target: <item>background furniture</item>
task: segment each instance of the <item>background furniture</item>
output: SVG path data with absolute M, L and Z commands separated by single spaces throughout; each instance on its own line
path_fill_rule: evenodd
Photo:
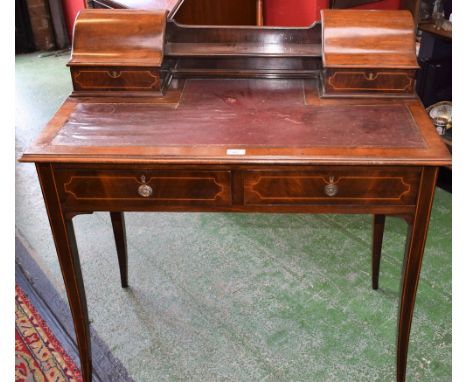
M 425 106 L 428 107 L 440 101 L 452 101 L 452 54 L 451 31 L 437 30 L 433 23 L 419 25 L 422 34 L 418 59 L 421 68 L 418 74 L 417 83 L 417 92 Z
M 422 32 L 418 57 L 418 61 L 421 68 L 418 72 L 417 81 L 417 92 L 426 108 L 440 101 L 452 101 L 452 31 L 446 31 L 442 29 L 437 29 L 432 21 L 427 21 L 419 24 L 419 30 Z M 450 192 L 452 188 L 452 174 L 451 167 L 442 167 L 439 174 L 438 186 Z M 452 132 L 450 129 L 443 138 L 451 153 L 452 147 Z M 445 18 L 448 19 L 452 11 L 451 6 L 451 1 L 444 1 L 445 14 Z

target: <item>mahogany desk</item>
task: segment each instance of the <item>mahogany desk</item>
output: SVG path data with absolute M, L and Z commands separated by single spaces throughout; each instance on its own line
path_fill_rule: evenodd
M 437 176 L 438 167 L 450 164 L 450 155 L 434 129 L 418 99 L 322 99 L 318 97 L 316 80 L 194 79 L 177 82 L 164 98 L 149 103 L 133 98 L 68 98 L 34 145 L 27 150 L 21 160 L 36 164 L 74 321 L 84 381 L 91 381 L 91 353 L 86 300 L 72 221 L 75 214 L 110 211 L 117 245 L 122 285 L 127 286 L 127 257 L 123 211 L 189 211 L 333 213 L 374 214 L 372 286 L 377 289 L 382 239 L 386 215 L 400 216 L 408 222 L 408 237 L 402 277 L 397 348 L 397 381 L 404 381 L 409 337 L 418 281 Z

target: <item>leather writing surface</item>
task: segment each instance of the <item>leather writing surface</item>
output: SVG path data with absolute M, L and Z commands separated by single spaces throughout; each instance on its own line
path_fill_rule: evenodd
M 422 148 L 427 147 L 406 105 L 402 104 L 374 105 L 349 105 L 315 106 L 305 105 L 303 83 L 299 80 L 189 80 L 186 85 L 181 101 L 177 108 L 147 104 L 103 103 L 78 103 L 66 122 L 52 141 L 52 145 L 111 146 L 160 146 L 237 145 L 271 147 L 365 147 Z

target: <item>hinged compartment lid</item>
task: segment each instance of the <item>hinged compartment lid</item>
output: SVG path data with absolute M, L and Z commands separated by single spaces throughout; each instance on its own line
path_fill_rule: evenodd
M 85 9 L 79 13 L 75 22 L 71 57 L 68 66 L 129 66 L 160 67 L 162 63 L 164 54 L 164 39 L 167 11 L 151 11 L 119 9 L 106 10 L 102 9 Z
M 375 68 L 414 69 L 419 68 L 416 57 L 415 34 L 415 28 L 413 18 L 409 11 L 341 10 L 323 9 L 321 12 L 323 49 L 322 56 L 324 68 Z

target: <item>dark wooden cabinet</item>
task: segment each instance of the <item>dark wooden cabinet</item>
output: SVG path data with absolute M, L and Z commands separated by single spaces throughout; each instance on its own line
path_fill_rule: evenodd
M 423 24 L 419 27 L 422 32 L 418 59 L 421 69 L 418 74 L 417 81 L 417 92 L 425 106 L 428 107 L 440 101 L 452 101 L 452 49 L 451 32 L 436 29 L 432 24 Z
M 452 100 L 452 32 L 436 29 L 431 21 L 418 25 L 421 32 L 420 51 L 419 49 L 418 61 L 421 67 L 417 76 L 416 91 L 425 107 L 429 107 L 438 102 Z M 439 174 L 438 186 L 450 192 L 452 189 L 452 171 L 451 167 L 442 167 Z M 452 145 L 452 135 L 450 129 L 443 138 L 451 153 Z M 447 18 L 451 13 L 451 1 L 445 1 L 444 6 Z

